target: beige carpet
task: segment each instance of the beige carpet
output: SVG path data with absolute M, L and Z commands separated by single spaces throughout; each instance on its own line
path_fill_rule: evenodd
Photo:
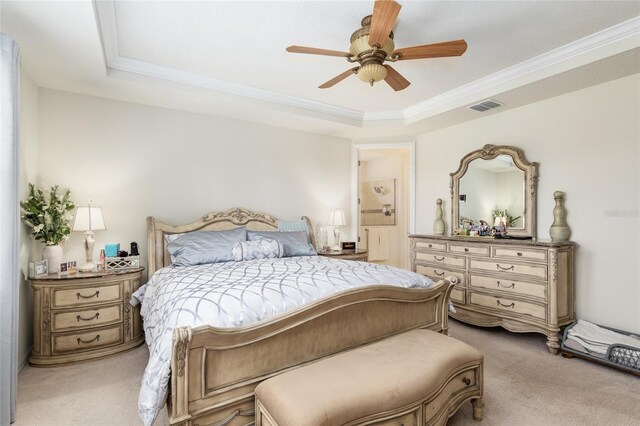
M 477 328 L 451 321 L 451 335 L 480 349 L 485 355 L 485 419 L 480 425 L 546 425 L 640 425 L 640 378 L 577 359 L 566 359 L 548 354 L 543 336 L 532 334 L 512 334 L 498 328 L 490 329 Z M 139 385 L 147 357 L 147 350 L 144 346 L 132 351 L 102 360 L 66 367 L 38 369 L 27 366 L 20 374 L 19 381 L 17 426 L 45 425 L 49 426 L 140 425 L 136 409 Z M 479 425 L 471 419 L 471 403 L 465 405 L 449 420 L 449 425 Z M 155 425 L 169 424 L 164 409 Z

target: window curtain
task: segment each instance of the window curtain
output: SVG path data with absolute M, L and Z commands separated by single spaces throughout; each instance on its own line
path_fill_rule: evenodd
M 8 35 L 1 33 L 0 97 L 0 426 L 14 422 L 16 413 L 18 353 L 18 323 L 19 267 L 18 263 L 19 231 L 19 196 L 18 153 L 19 143 L 18 124 L 20 76 L 19 67 L 19 49 L 15 41 Z

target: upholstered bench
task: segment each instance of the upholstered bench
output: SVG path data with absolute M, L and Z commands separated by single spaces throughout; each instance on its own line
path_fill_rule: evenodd
M 473 418 L 481 421 L 483 414 L 483 355 L 473 347 L 447 336 L 427 330 L 414 330 L 336 355 L 282 374 L 262 382 L 256 389 L 256 426 L 355 425 L 371 424 L 416 425 L 442 425 L 466 401 L 471 400 L 473 404 Z

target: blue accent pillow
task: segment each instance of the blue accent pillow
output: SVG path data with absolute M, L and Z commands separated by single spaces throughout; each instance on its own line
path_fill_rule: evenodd
M 309 242 L 307 233 L 302 231 L 281 232 L 275 231 L 247 231 L 247 240 L 252 241 L 262 239 L 274 239 L 280 242 L 284 248 L 284 257 L 305 256 L 310 256 L 318 254 Z
M 283 232 L 287 232 L 302 231 L 306 233 L 308 242 L 311 243 L 311 237 L 309 228 L 306 221 L 304 219 L 300 219 L 300 220 L 288 222 L 278 220 L 278 231 Z
M 232 251 L 233 246 L 238 242 L 247 240 L 247 232 L 246 227 L 240 227 L 235 229 L 220 231 L 201 231 L 186 233 L 174 238 L 167 238 L 168 242 L 167 248 L 172 258 L 172 262 L 173 266 L 188 266 L 233 261 L 234 257 Z

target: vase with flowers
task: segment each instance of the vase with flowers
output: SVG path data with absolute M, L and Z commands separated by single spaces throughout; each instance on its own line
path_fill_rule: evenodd
M 71 212 L 76 206 L 71 199 L 71 194 L 69 190 L 60 195 L 58 186 L 53 186 L 46 192 L 29 183 L 29 194 L 26 200 L 20 202 L 21 212 L 21 219 L 32 229 L 31 234 L 36 241 L 41 241 L 44 245 L 42 259 L 48 261 L 48 269 L 50 273 L 58 273 L 58 268 L 64 257 L 61 244 L 69 239 L 71 228 L 70 224 L 73 217 Z

